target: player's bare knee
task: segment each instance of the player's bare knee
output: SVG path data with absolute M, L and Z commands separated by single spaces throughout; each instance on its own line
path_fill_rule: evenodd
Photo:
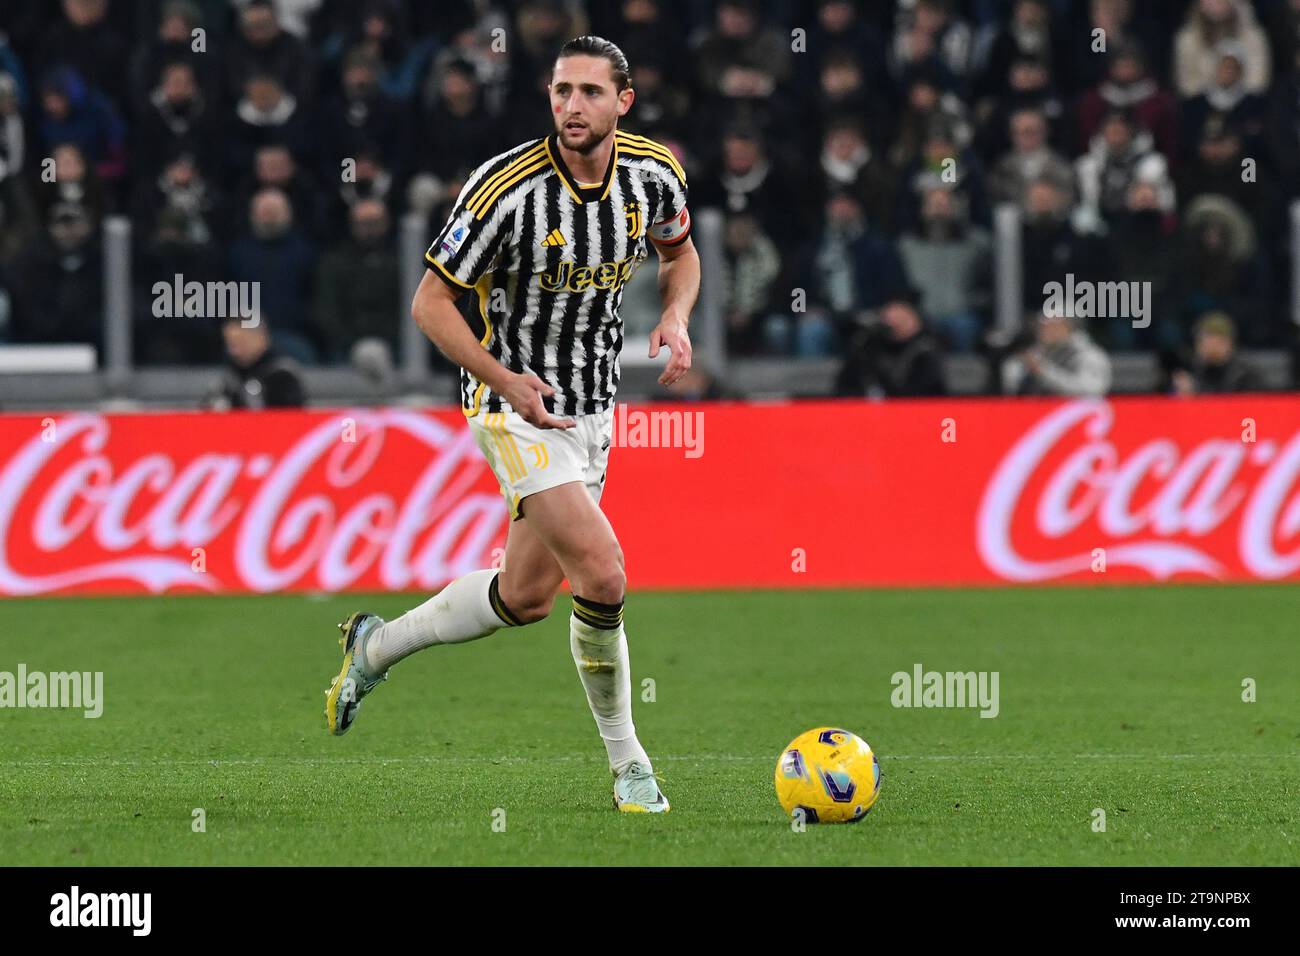
M 581 579 L 581 596 L 589 600 L 607 604 L 617 604 L 625 598 L 626 580 L 621 551 L 617 551 L 591 563 Z
M 554 589 L 542 589 L 529 582 L 520 582 L 519 587 L 514 586 L 515 582 L 503 575 L 500 579 L 499 594 L 502 601 L 516 619 L 525 625 L 542 620 L 548 616 L 554 604 L 555 596 Z
M 524 624 L 529 624 L 545 619 L 551 612 L 554 602 L 554 594 L 548 595 L 539 595 L 531 597 L 518 608 L 511 605 L 511 609 L 519 620 Z

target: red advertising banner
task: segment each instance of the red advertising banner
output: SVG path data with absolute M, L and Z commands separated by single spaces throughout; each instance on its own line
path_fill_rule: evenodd
M 617 410 L 604 507 L 621 539 L 631 587 L 675 588 L 1291 579 L 1300 577 L 1300 399 L 1260 395 L 1212 399 L 1123 398 L 1106 401 L 958 400 L 623 406 Z M 357 409 L 313 412 L 0 415 L 0 594 L 221 591 L 435 590 L 449 579 L 498 560 L 509 524 L 503 500 L 458 410 Z

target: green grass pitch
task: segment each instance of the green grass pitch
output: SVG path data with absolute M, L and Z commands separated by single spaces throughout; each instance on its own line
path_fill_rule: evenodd
M 674 808 L 666 817 L 615 814 L 603 752 L 570 657 L 564 600 L 546 622 L 467 645 L 427 650 L 397 666 L 343 739 L 326 734 L 322 692 L 340 664 L 334 624 L 358 606 L 392 617 L 420 599 L 417 595 L 121 598 L 12 600 L 0 605 L 0 671 L 104 671 L 105 707 L 99 720 L 66 710 L 0 709 L 0 859 L 6 864 L 66 865 L 385 864 L 889 864 L 1278 865 L 1300 861 L 1300 651 L 1297 590 L 1287 586 L 631 594 L 627 614 L 637 695 L 635 718 Z M 885 779 L 877 807 L 860 825 L 792 829 L 776 802 L 771 781 L 777 753 L 798 732 L 822 724 L 843 726 L 865 737 L 880 754 Z M 982 720 L 974 710 L 893 708 L 890 676 L 919 662 L 928 670 L 1000 672 L 1000 715 Z M 1257 702 L 1242 702 L 1244 678 L 1257 681 Z M 640 702 L 642 679 L 653 678 L 655 702 Z M 1106 832 L 1093 832 L 1093 808 L 1106 811 Z M 205 811 L 207 832 L 192 831 L 194 809 Z

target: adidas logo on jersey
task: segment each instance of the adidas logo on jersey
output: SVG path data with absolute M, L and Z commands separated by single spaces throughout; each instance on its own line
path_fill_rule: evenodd
M 555 228 L 539 243 L 543 247 L 556 247 L 566 245 L 566 241 L 559 228 Z

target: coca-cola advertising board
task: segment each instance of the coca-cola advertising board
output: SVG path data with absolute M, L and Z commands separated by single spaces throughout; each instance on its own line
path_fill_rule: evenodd
M 1202 399 L 1120 398 L 1105 401 L 963 400 L 618 406 L 603 506 L 620 536 L 631 588 L 708 588 L 1281 580 L 1300 577 L 1300 399 L 1262 395 Z M 342 409 L 306 412 L 117 414 L 75 413 L 0 417 L 0 592 L 5 595 L 373 590 L 431 591 L 468 570 L 499 563 L 509 523 L 506 507 L 459 410 Z

